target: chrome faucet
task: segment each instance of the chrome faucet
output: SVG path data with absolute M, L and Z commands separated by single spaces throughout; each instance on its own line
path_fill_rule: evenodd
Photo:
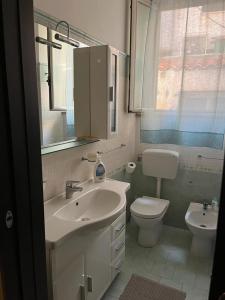
M 73 193 L 78 191 L 82 191 L 83 189 L 82 187 L 75 185 L 81 182 L 80 181 L 76 181 L 70 180 L 68 181 L 66 181 L 66 199 L 68 199 L 72 198 Z

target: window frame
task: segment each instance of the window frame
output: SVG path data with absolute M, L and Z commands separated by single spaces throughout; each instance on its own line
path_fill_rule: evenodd
M 137 21 L 138 3 L 145 5 L 150 7 L 153 0 L 130 0 L 130 50 L 129 73 L 129 91 L 128 108 L 128 112 L 140 114 L 141 113 L 147 108 L 145 107 L 137 107 L 135 104 L 135 75 L 136 69 L 135 71 L 136 63 L 136 53 L 137 47 L 136 42 L 137 32 Z M 154 111 L 164 113 L 168 112 L 168 110 L 166 109 L 157 109 L 157 99 L 155 99 L 154 102 Z M 205 55 L 211 55 L 211 53 L 207 53 L 209 39 L 207 35 L 205 38 L 206 39 L 205 44 L 206 42 L 205 49 Z M 197 2 L 192 5 L 194 7 L 198 6 L 202 4 L 202 0 L 197 0 L 195 1 Z M 165 11 L 170 9 L 170 5 L 168 2 L 168 6 L 167 6 L 161 11 Z M 185 8 L 182 4 L 179 8 L 181 8 L 179 9 Z M 196 57 L 196 54 L 191 54 Z
M 139 113 L 143 110 L 140 108 L 135 107 L 134 95 L 135 83 L 135 72 L 136 52 L 136 42 L 137 22 L 137 9 L 138 3 L 145 5 L 150 7 L 151 3 L 152 0 L 131 0 L 130 5 L 130 12 L 131 10 L 130 17 L 130 61 L 129 68 L 130 66 L 129 77 L 129 95 L 128 112 L 135 113 Z

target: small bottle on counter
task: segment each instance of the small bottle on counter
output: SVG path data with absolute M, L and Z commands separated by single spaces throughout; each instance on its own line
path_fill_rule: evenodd
M 101 156 L 98 152 L 97 156 L 97 160 L 94 168 L 94 181 L 97 182 L 101 182 L 105 180 L 106 176 L 106 170 L 104 165 L 101 159 Z

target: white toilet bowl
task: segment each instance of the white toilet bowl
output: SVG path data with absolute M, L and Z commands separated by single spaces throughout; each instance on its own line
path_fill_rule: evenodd
M 169 205 L 169 201 L 167 200 L 145 196 L 141 198 L 137 198 L 133 203 L 130 208 L 132 217 L 135 222 L 139 227 L 138 238 L 138 242 L 141 246 L 148 247 L 152 247 L 156 244 L 159 239 L 162 227 L 162 219 L 166 212 Z
M 186 223 L 189 229 L 193 235 L 191 249 L 191 253 L 196 256 L 201 257 L 210 257 L 213 252 L 213 248 L 216 235 L 217 226 L 218 212 L 214 210 L 211 206 L 206 210 L 203 209 L 203 205 L 201 203 L 197 203 L 191 202 L 189 207 L 186 213 L 185 218 Z

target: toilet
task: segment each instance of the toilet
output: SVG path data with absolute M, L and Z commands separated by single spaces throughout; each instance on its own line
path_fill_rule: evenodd
M 160 237 L 163 222 L 162 221 L 165 214 L 169 206 L 169 201 L 164 199 L 160 199 L 161 189 L 161 183 L 162 179 L 175 179 L 177 174 L 179 159 L 179 153 L 175 151 L 166 150 L 160 149 L 148 149 L 143 152 L 142 159 L 142 170 L 144 175 L 149 176 L 155 177 L 157 180 L 157 188 L 156 197 L 150 197 L 144 196 L 135 200 L 132 204 L 130 208 L 132 218 L 139 228 L 138 233 L 138 242 L 141 246 L 146 247 L 153 247 L 158 241 Z

